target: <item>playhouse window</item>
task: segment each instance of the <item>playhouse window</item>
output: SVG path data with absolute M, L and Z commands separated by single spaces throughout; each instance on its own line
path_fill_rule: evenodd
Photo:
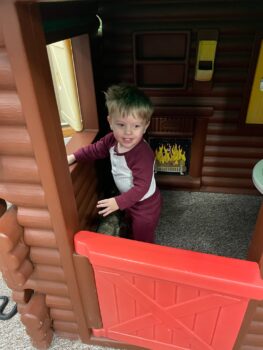
M 55 94 L 62 128 L 64 136 L 69 136 L 76 131 L 81 131 L 83 127 L 82 119 L 79 101 L 78 91 L 75 72 L 74 62 L 72 52 L 71 40 L 68 39 L 47 45 L 47 50 L 51 72 Z
M 263 71 L 263 41 L 262 39 L 260 46 L 259 56 L 258 57 L 257 64 L 254 76 L 253 84 L 251 90 L 250 98 L 247 111 L 246 122 L 248 124 L 263 124 L 263 105 L 262 101 L 263 91 L 263 81 L 262 77 Z

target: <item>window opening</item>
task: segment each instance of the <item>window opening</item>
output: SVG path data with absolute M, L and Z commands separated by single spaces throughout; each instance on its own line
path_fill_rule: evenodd
M 72 51 L 71 40 L 68 39 L 47 45 L 47 51 L 49 60 L 55 95 L 64 136 L 68 137 L 69 136 L 76 131 L 81 131 L 83 128 L 82 118 L 80 108 L 77 84 L 76 80 L 73 56 Z

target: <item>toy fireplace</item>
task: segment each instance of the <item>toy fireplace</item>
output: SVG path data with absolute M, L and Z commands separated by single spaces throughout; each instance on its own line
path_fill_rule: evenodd
M 156 177 L 159 184 L 166 187 L 192 188 L 199 189 L 201 182 L 201 173 L 205 142 L 207 125 L 209 117 L 213 114 L 213 107 L 187 106 L 178 106 L 174 107 L 160 106 L 156 108 L 148 131 L 149 135 L 148 141 L 155 153 L 156 159 L 155 169 L 157 173 Z
M 149 142 L 151 146 L 155 153 L 155 171 L 163 173 L 172 173 L 176 175 L 187 175 L 189 170 L 190 159 L 191 139 L 163 138 L 150 138 Z

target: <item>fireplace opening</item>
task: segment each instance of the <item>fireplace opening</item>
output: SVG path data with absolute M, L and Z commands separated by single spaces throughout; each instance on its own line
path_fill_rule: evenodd
M 149 139 L 149 143 L 155 154 L 155 171 L 161 173 L 171 173 L 175 175 L 187 175 L 189 172 L 190 163 L 191 145 L 191 138 L 176 138 L 172 137 L 168 138 L 157 138 L 153 137 Z

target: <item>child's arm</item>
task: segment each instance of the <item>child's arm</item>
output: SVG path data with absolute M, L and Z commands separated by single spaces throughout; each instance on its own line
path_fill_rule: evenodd
M 75 154 L 69 154 L 71 155 L 67 155 L 67 161 L 69 165 L 73 164 L 76 160 L 75 156 L 73 155 Z
M 106 158 L 109 154 L 109 148 L 113 145 L 115 141 L 114 137 L 112 133 L 110 133 L 93 144 L 90 144 L 86 146 L 79 149 L 73 153 L 67 156 L 67 160 L 69 165 L 73 164 L 74 162 L 85 161 L 93 160 L 97 159 Z
M 74 152 L 75 160 L 78 162 L 87 161 L 105 158 L 109 156 L 109 148 L 113 146 L 116 141 L 112 133 L 109 133 L 98 141 L 94 143 L 81 148 Z
M 112 197 L 112 198 L 100 200 L 97 204 L 97 208 L 105 208 L 97 212 L 104 217 L 119 209 L 119 207 L 114 197 Z

